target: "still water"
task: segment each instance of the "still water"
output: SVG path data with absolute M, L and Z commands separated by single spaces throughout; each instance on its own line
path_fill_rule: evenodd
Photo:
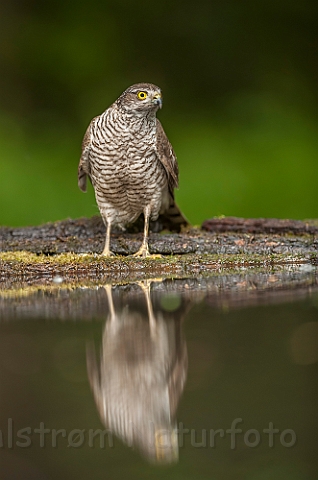
M 225 274 L 207 278 L 153 280 L 120 285 L 104 284 L 73 286 L 56 285 L 24 288 L 0 292 L 0 479 L 138 479 L 145 478 L 194 479 L 301 480 L 318 478 L 317 464 L 318 416 L 317 402 L 318 322 L 318 277 L 315 268 L 302 266 L 289 271 Z

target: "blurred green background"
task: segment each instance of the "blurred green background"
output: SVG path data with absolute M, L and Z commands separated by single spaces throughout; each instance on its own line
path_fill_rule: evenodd
M 262 216 L 305 218 L 318 217 L 317 187 L 318 167 L 317 103 L 318 1 L 257 0 L 198 1 L 162 0 L 158 2 L 119 0 L 54 0 L 2 0 L 0 10 L 0 102 L 0 223 L 6 225 L 26 225 L 72 217 L 89 216 L 98 213 L 92 189 L 85 196 L 77 188 L 77 167 L 82 137 L 91 118 L 104 110 L 132 83 L 144 81 L 158 84 L 164 92 L 164 107 L 159 116 L 177 154 L 180 168 L 180 189 L 177 193 L 177 201 L 189 219 L 196 224 L 213 215 Z

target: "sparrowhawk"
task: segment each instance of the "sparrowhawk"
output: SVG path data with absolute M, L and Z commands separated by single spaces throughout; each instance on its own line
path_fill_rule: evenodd
M 171 221 L 179 227 L 188 223 L 174 202 L 174 190 L 178 185 L 178 166 L 176 156 L 160 122 L 156 117 L 156 112 L 162 105 L 162 96 L 160 88 L 150 83 L 140 83 L 130 87 L 103 113 L 92 120 L 85 134 L 82 145 L 82 153 L 78 169 L 78 184 L 81 190 L 86 191 L 86 178 L 88 174 L 94 187 L 96 199 L 100 212 L 107 229 L 105 246 L 103 252 L 106 256 L 111 255 L 110 246 L 110 232 L 113 225 L 123 227 L 134 222 L 143 212 L 144 216 L 144 236 L 142 246 L 135 255 L 144 257 L 149 255 L 148 238 L 149 220 L 156 220 L 161 213 L 169 216 Z

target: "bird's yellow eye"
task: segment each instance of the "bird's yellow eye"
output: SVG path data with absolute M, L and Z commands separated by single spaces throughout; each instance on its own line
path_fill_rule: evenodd
M 139 91 L 137 95 L 138 99 L 143 100 L 147 98 L 147 93 L 143 91 Z

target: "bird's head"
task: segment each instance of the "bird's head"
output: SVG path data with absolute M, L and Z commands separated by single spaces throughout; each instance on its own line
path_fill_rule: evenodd
M 128 112 L 139 114 L 147 114 L 148 112 L 152 112 L 155 114 L 158 109 L 162 107 L 162 96 L 160 88 L 155 85 L 148 83 L 141 83 L 133 85 L 123 92 L 116 102 L 121 108 Z

